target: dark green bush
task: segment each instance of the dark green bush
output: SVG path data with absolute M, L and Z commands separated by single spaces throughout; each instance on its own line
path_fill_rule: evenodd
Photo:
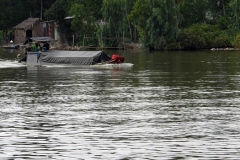
M 235 37 L 233 43 L 234 48 L 240 48 L 240 33 L 238 33 Z
M 220 31 L 218 26 L 217 25 L 203 24 L 195 24 L 190 27 L 182 30 L 181 30 L 178 37 L 177 42 L 180 43 L 180 48 L 184 50 L 192 50 L 203 49 L 218 48 L 229 47 L 231 46 L 231 42 L 230 38 L 231 37 L 226 34 L 224 34 L 224 31 Z M 240 45 L 240 37 L 239 39 L 239 47 Z
M 173 50 L 171 51 L 177 50 L 181 50 L 182 48 L 180 43 L 178 42 L 174 43 L 171 43 L 167 45 L 167 50 Z
M 228 19 L 225 17 L 222 16 L 218 18 L 217 22 L 219 29 L 224 30 L 228 29 L 229 23 L 230 23 Z
M 208 32 L 219 32 L 219 27 L 216 25 L 212 25 L 204 23 L 200 23 L 202 24 L 194 24 L 190 27 L 188 29 L 193 32 L 197 34 L 202 34 Z
M 187 50 L 193 50 L 206 48 L 206 42 L 202 36 L 191 31 L 187 29 L 186 29 L 181 32 L 180 32 L 178 37 L 178 41 L 180 44 L 182 49 Z
M 0 40 L 4 39 L 3 38 L 3 37 L 2 34 L 3 36 L 3 31 L 1 29 L 0 32 Z
M 214 39 L 212 44 L 212 48 L 222 48 L 231 47 L 232 45 L 230 41 L 230 38 L 227 36 L 223 34 L 218 35 L 220 36 L 215 37 L 215 39 Z

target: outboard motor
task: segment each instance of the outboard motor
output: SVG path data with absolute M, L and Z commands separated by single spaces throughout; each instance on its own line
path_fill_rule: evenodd
M 111 63 L 117 63 L 118 64 L 123 63 L 125 58 L 121 56 L 120 56 L 117 54 L 113 54 L 111 58 Z
M 114 54 L 113 54 L 111 58 L 113 59 L 117 59 L 119 56 L 120 55 Z
M 40 54 L 42 53 L 36 52 L 27 52 L 27 65 L 33 65 L 31 66 L 40 65 L 40 60 L 39 62 Z

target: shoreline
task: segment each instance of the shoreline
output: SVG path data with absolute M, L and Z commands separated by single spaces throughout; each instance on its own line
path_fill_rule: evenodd
M 126 45 L 122 48 L 123 47 L 97 47 L 81 46 L 75 46 L 61 45 L 51 45 L 51 49 L 64 50 L 73 50 L 77 51 L 85 49 L 92 50 L 90 49 L 95 49 L 99 50 L 106 49 L 123 50 L 143 50 L 145 49 L 141 48 L 142 46 L 142 45 L 138 43 L 127 43 L 129 44 L 124 44 Z M 236 48 L 230 47 L 232 48 L 227 47 L 225 48 L 216 48 L 206 49 L 204 50 L 217 51 L 239 51 L 240 49 L 240 48 Z M 26 45 L 21 44 L 17 44 L 20 46 L 19 49 L 25 49 L 26 47 Z M 3 47 L 8 45 L 0 45 L 0 48 L 5 48 Z M 192 51 L 196 51 L 198 50 L 194 50 Z M 190 50 L 185 50 L 187 51 L 189 51 Z M 185 51 L 184 50 L 180 50 L 183 51 Z

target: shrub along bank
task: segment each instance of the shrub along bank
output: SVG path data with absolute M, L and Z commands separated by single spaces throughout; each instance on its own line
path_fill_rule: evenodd
M 220 30 L 219 26 L 218 25 L 214 25 L 208 24 L 202 23 L 204 24 L 195 24 L 188 28 L 183 29 L 178 32 L 178 35 L 175 41 L 167 45 L 166 50 L 199 50 L 204 49 L 219 48 L 236 47 L 240 47 L 240 46 L 238 46 L 240 43 L 240 34 L 237 34 L 230 30 Z

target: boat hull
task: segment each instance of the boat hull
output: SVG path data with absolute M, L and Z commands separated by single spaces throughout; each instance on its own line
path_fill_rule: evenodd
M 119 55 L 112 56 L 112 58 L 107 55 L 102 51 L 50 51 L 46 52 L 27 52 L 26 63 L 26 65 L 32 66 L 45 65 L 57 65 L 61 64 L 80 65 L 92 65 L 111 64 L 120 64 L 124 62 L 124 57 L 118 56 Z

